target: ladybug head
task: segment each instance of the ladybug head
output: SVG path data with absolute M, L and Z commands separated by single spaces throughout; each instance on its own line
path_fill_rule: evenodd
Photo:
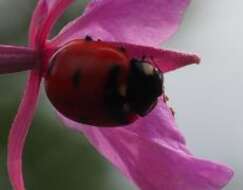
M 130 62 L 130 68 L 127 85 L 127 101 L 130 108 L 133 111 L 141 116 L 144 116 L 150 112 L 156 106 L 158 97 L 162 95 L 163 93 L 163 75 L 158 69 L 154 67 L 149 63 L 143 60 L 132 59 Z

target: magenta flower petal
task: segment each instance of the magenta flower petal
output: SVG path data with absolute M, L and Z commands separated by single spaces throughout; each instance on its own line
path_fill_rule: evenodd
M 8 148 L 8 170 L 11 182 L 14 190 L 25 190 L 22 171 L 22 155 L 24 144 L 33 116 L 37 103 L 39 92 L 40 84 L 42 76 L 41 70 L 33 70 L 30 74 L 25 93 L 20 106 L 17 114 L 11 128 L 9 137 Z M 62 13 L 65 9 L 72 1 L 70 0 L 48 0 L 40 0 L 32 18 L 29 36 L 29 45 L 37 51 L 38 51 L 38 63 L 43 64 L 47 62 L 47 58 L 42 55 L 42 49 L 45 44 L 46 38 L 48 34 L 56 20 Z
M 42 46 L 45 42 L 47 38 L 49 33 L 56 21 L 63 13 L 66 9 L 73 1 L 74 0 L 39 0 L 39 1 L 33 14 L 30 26 L 29 33 L 29 41 L 31 42 L 31 46 L 33 47 L 37 45 Z
M 157 48 L 146 46 L 136 45 L 125 43 L 110 42 L 115 46 L 118 47 L 124 47 L 126 50 L 126 52 L 130 58 L 138 58 L 140 59 L 144 57 L 147 59 L 163 72 L 167 72 L 195 63 L 199 63 L 200 61 L 200 57 L 194 54 L 178 52 L 172 50 Z
M 37 103 L 41 78 L 38 71 L 32 71 L 28 80 L 27 86 L 20 106 L 10 131 L 8 143 L 8 169 L 10 180 L 12 184 L 14 190 L 25 190 L 22 171 L 22 155 L 24 144 L 28 131 L 30 127 L 33 116 Z
M 176 130 L 174 119 L 168 107 L 161 100 L 160 103 L 152 113 L 125 128 L 117 128 L 113 129 L 109 128 L 97 128 L 78 124 L 62 116 L 61 117 L 65 124 L 71 128 L 83 132 L 90 142 L 95 146 L 97 150 L 123 172 L 125 175 L 133 180 L 141 190 L 159 190 L 163 189 L 170 190 L 220 190 L 231 178 L 233 174 L 231 170 L 225 166 L 208 161 L 199 159 L 191 155 L 186 148 L 184 139 L 177 129 Z
M 87 10 L 84 15 L 75 20 L 65 27 L 60 33 L 52 42 L 54 46 L 66 43 L 69 40 L 75 38 L 83 38 L 86 34 L 107 41 L 117 41 L 145 45 L 158 46 L 172 35 L 177 29 L 181 21 L 184 11 L 189 4 L 189 0 L 139 0 L 141 1 L 133 0 L 93 0 L 89 5 Z
M 15 72 L 22 71 L 26 70 L 31 69 L 37 66 L 36 61 L 37 53 L 33 50 L 29 48 L 24 47 L 10 46 L 4 45 L 0 45 L 0 74 L 6 73 L 10 73 Z
M 167 72 L 192 63 L 199 63 L 200 59 L 195 54 L 188 54 L 167 50 L 155 49 L 175 32 L 179 25 L 184 12 L 190 1 L 188 0 L 92 0 L 82 16 L 73 21 L 62 30 L 57 37 L 47 43 L 48 35 L 56 21 L 73 0 L 39 0 L 31 21 L 29 32 L 29 46 L 34 49 L 5 46 L 0 46 L 0 73 L 11 72 L 33 68 L 30 74 L 24 96 L 15 119 L 10 130 L 8 148 L 8 169 L 10 180 L 14 190 L 25 190 L 22 169 L 22 154 L 25 141 L 33 116 L 36 107 L 39 94 L 41 80 L 47 69 L 49 59 L 55 49 L 72 40 L 83 38 L 88 35 L 95 39 L 99 39 L 124 47 L 131 58 L 146 58 L 162 71 Z M 100 153 L 108 159 L 143 190 L 159 190 L 163 189 L 170 190 L 219 190 L 232 178 L 232 171 L 225 166 L 196 158 L 188 151 L 184 138 L 175 126 L 175 121 L 170 109 L 161 98 L 155 109 L 148 115 L 127 126 L 118 128 L 98 128 L 76 123 L 59 114 L 64 123 L 69 127 L 83 133 Z M 148 45 L 154 47 L 143 47 Z
M 134 58 L 143 59 L 143 58 L 148 59 L 149 62 L 153 63 L 155 67 L 159 68 L 163 73 L 175 70 L 182 67 L 192 64 L 196 64 L 200 63 L 200 58 L 198 55 L 190 53 L 186 53 L 172 50 L 157 48 L 146 46 L 136 45 L 127 43 L 115 42 L 106 42 L 108 43 L 115 47 L 121 47 L 125 48 L 127 54 L 130 58 Z

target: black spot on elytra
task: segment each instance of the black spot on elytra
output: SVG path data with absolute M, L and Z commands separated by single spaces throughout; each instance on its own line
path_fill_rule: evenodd
M 122 47 L 118 47 L 118 50 L 123 53 L 126 53 L 126 51 L 125 47 L 121 46 Z
M 80 84 L 81 76 L 81 74 L 80 70 L 77 70 L 72 76 L 72 83 L 75 88 L 79 88 Z

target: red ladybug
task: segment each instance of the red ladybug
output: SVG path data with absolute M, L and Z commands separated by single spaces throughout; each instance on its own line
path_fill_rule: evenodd
M 80 40 L 75 40 L 67 44 L 55 53 L 50 60 L 48 73 L 45 78 L 45 86 L 47 95 L 51 102 L 58 111 L 67 117 L 75 121 L 82 123 L 99 126 L 116 126 L 125 125 L 134 122 L 140 116 L 144 116 L 151 111 L 157 102 L 157 98 L 163 93 L 163 74 L 149 63 L 143 60 L 131 59 L 126 55 L 124 48 L 116 47 L 106 42 L 98 41 L 94 41 L 88 37 L 86 39 Z

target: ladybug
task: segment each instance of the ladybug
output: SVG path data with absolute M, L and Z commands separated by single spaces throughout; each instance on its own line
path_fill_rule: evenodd
M 45 87 L 48 98 L 58 111 L 70 119 L 81 123 L 98 126 L 105 126 L 112 127 L 130 124 L 140 117 L 147 115 L 155 106 L 158 98 L 163 92 L 163 74 L 144 59 L 129 58 L 126 52 L 125 48 L 117 47 L 108 42 L 94 41 L 89 37 L 85 39 L 73 40 L 65 45 L 54 53 L 49 62 L 49 66 L 48 71 L 45 77 Z

